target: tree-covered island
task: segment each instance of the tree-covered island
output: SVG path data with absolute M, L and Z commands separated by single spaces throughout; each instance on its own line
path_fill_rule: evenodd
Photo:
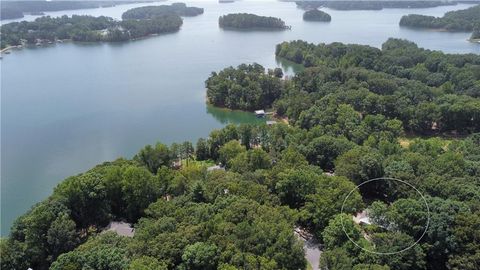
M 180 16 L 196 16 L 204 13 L 204 8 L 192 7 L 188 7 L 183 3 L 172 3 L 171 5 L 149 6 L 140 7 L 131 9 L 127 11 L 122 14 L 122 20 L 133 19 L 148 19 L 155 18 L 164 14 L 176 14 Z
M 178 31 L 184 22 L 180 16 L 192 16 L 203 13 L 203 9 L 188 7 L 182 3 L 175 3 L 171 5 L 153 6 L 132 9 L 125 12 L 121 21 L 115 20 L 109 17 L 102 16 L 98 17 L 78 15 L 55 17 L 46 16 L 38 18 L 34 21 L 30 22 L 25 21 L 6 24 L 0 27 L 1 47 L 3 49 L 9 46 L 28 45 L 39 45 L 52 43 L 64 40 L 70 40 L 84 42 L 114 42 L 132 40 L 157 34 L 168 33 Z
M 323 11 L 316 9 L 312 9 L 304 12 L 303 16 L 303 20 L 306 21 L 311 21 L 326 22 L 330 22 L 331 20 L 331 16 L 327 13 Z
M 473 31 L 475 27 L 480 26 L 480 5 L 476 5 L 467 9 L 447 12 L 443 17 L 438 17 L 412 14 L 403 16 L 400 21 L 400 26 L 416 28 L 435 29 L 445 30 L 450 31 Z
M 219 18 L 219 25 L 221 28 L 230 29 L 266 29 L 279 30 L 286 29 L 290 29 L 290 27 L 286 25 L 284 21 L 279 18 L 265 16 L 261 16 L 253 14 L 243 13 L 237 13 L 235 14 L 230 14 L 224 15 Z
M 480 226 L 480 133 L 480 71 L 480 56 L 472 54 L 450 55 L 418 48 L 415 44 L 404 40 L 390 39 L 379 49 L 367 46 L 336 43 L 315 45 L 303 41 L 283 42 L 276 47 L 276 55 L 304 65 L 304 71 L 284 80 L 280 69 L 268 71 L 256 64 L 228 68 L 212 75 L 206 81 L 208 98 L 218 105 L 247 109 L 272 104 L 278 114 L 289 118 L 289 124 L 261 125 L 229 125 L 197 140 L 195 148 L 191 142 L 147 145 L 132 158 L 103 163 L 86 172 L 67 178 L 54 189 L 53 194 L 16 220 L 8 237 L 0 240 L 0 269 L 73 270 L 91 269 L 106 270 L 164 270 L 203 269 L 238 270 L 242 269 L 289 270 L 308 269 L 300 236 L 313 235 L 321 244 L 322 252 L 319 261 L 321 270 L 446 270 L 450 269 L 477 270 L 480 241 L 478 234 Z M 409 190 L 391 185 L 374 185 L 367 189 L 355 189 L 356 185 L 377 177 L 397 178 L 409 182 L 422 192 L 429 208 Z M 132 225 L 127 236 L 105 231 L 111 221 L 121 221 Z M 428 219 L 428 230 L 412 248 L 393 256 L 370 253 L 399 251 L 415 242 L 424 230 Z M 364 209 L 368 210 L 371 224 L 355 223 L 352 217 Z M 356 246 L 346 238 L 346 232 L 360 246 Z M 421 137 L 426 134 L 451 136 Z M 351 192 L 349 199 L 344 205 L 344 198 Z

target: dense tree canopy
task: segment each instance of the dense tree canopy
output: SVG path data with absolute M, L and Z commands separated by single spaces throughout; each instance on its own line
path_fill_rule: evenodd
M 286 26 L 284 21 L 279 18 L 263 16 L 253 14 L 243 13 L 232 14 L 224 15 L 219 18 L 219 25 L 221 28 L 234 29 L 287 29 L 288 27 Z
M 151 19 L 167 14 L 176 14 L 180 16 L 196 16 L 204 13 L 203 8 L 193 7 L 188 7 L 183 3 L 174 3 L 170 5 L 150 6 L 145 6 L 131 9 L 127 11 L 122 14 L 122 20 L 139 19 Z
M 30 22 L 23 21 L 6 24 L 1 26 L 2 48 L 11 45 L 21 45 L 23 41 L 27 44 L 35 44 L 47 42 L 55 42 L 58 40 L 70 39 L 74 41 L 90 42 L 109 41 L 122 41 L 144 37 L 150 35 L 178 31 L 183 22 L 181 18 L 175 14 L 166 14 L 147 20 L 129 20 L 117 21 L 111 18 L 102 16 L 96 17 L 81 15 L 77 15 L 57 17 L 53 18 L 48 16 L 38 18 L 34 21 Z
M 478 5 L 464 10 L 452 11 L 447 12 L 443 17 L 438 17 L 412 14 L 403 16 L 400 21 L 400 26 L 414 27 L 417 28 L 444 29 L 451 31 L 472 31 L 476 25 L 480 24 L 480 5 Z
M 479 225 L 477 200 L 480 196 L 477 179 L 480 171 L 480 147 L 478 134 L 446 144 L 442 139 L 416 139 L 407 146 L 397 146 L 399 133 L 394 133 L 390 144 L 366 142 L 371 146 L 360 145 L 345 138 L 335 138 L 316 127 L 307 130 L 299 127 L 278 124 L 273 126 L 230 126 L 212 132 L 209 138 L 199 141 L 202 157 L 231 165 L 227 170 L 207 171 L 200 161 L 185 163 L 181 168 L 175 168 L 175 160 L 184 157 L 190 160 L 188 143 L 148 146 L 140 151 L 133 160 L 120 160 L 100 165 L 87 172 L 67 179 L 56 188 L 53 195 L 16 221 L 9 238 L 0 242 L 3 269 L 34 267 L 38 269 L 57 269 L 146 269 L 242 269 L 261 265 L 261 269 L 305 269 L 302 247 L 293 234 L 293 224 L 312 232 L 325 246 L 321 261 L 322 269 L 443 269 L 450 267 L 471 270 L 480 247 L 473 233 Z M 353 193 L 344 208 L 343 217 L 339 216 L 344 197 L 355 187 L 355 182 L 382 175 L 386 172 L 405 176 L 426 194 L 430 210 L 430 229 L 415 248 L 397 257 L 373 256 L 355 247 L 343 234 L 342 221 L 350 237 L 366 248 L 382 252 L 404 247 L 422 232 L 427 211 L 415 201 L 404 197 L 410 193 L 396 189 L 397 198 L 389 205 L 376 203 L 369 207 L 374 223 L 383 227 L 366 229 L 349 222 L 351 215 L 367 207 L 361 198 L 368 199 L 372 194 L 360 189 Z M 137 224 L 133 239 L 98 232 L 111 220 L 126 220 Z M 380 125 L 369 133 L 388 131 L 389 127 Z M 321 169 L 335 171 L 339 176 L 326 176 Z M 218 146 L 218 154 L 214 158 L 209 150 Z M 337 155 L 333 163 L 323 161 Z M 363 238 L 364 230 L 370 235 L 369 240 Z
M 379 125 L 390 126 L 393 135 L 403 128 L 395 121 L 401 121 L 404 128 L 408 130 L 428 134 L 445 131 L 470 132 L 479 131 L 480 93 L 480 79 L 478 71 L 480 67 L 480 56 L 471 54 L 463 55 L 450 55 L 418 48 L 414 43 L 403 40 L 391 39 L 384 43 L 381 50 L 367 46 L 355 45 L 346 45 L 339 43 L 313 45 L 302 41 L 285 42 L 277 46 L 276 55 L 304 65 L 306 69 L 284 85 L 286 90 L 281 98 L 274 102 L 277 113 L 288 117 L 291 122 L 305 128 L 321 125 L 336 130 L 357 142 L 367 139 Z M 347 122 L 338 127 L 333 125 L 340 109 L 346 110 L 337 104 L 348 104 L 357 113 L 343 113 L 343 117 Z M 391 136 L 384 133 L 375 135 L 376 140 Z
M 247 65 L 243 64 L 236 69 L 232 67 L 226 68 L 218 73 L 213 72 L 206 82 L 207 96 L 209 102 L 216 106 L 225 107 L 232 109 L 253 110 L 263 109 L 271 106 L 274 100 L 280 97 L 283 89 L 283 83 L 278 77 L 269 74 L 265 72 L 265 68 L 258 64 Z
M 331 20 L 331 16 L 327 13 L 317 9 L 313 9 L 311 10 L 307 10 L 303 15 L 303 20 L 308 21 L 313 21 L 330 22 Z
M 48 16 L 38 18 L 34 21 L 30 22 L 25 21 L 6 24 L 0 27 L 1 43 L 1 48 L 24 44 L 39 44 L 47 42 L 51 43 L 60 40 L 70 39 L 74 41 L 90 42 L 107 41 L 123 41 L 135 39 L 155 34 L 174 32 L 179 30 L 183 23 L 181 16 L 195 16 L 203 13 L 203 8 L 189 7 L 182 3 L 174 3 L 169 6 L 164 5 L 160 6 L 149 6 L 131 9 L 126 11 L 122 16 L 123 20 L 118 21 L 111 18 L 102 16 L 98 17 L 73 15 L 71 17 L 65 16 L 52 18 Z

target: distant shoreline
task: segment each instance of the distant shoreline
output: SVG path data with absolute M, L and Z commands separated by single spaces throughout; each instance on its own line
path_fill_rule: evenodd
M 130 4 L 149 3 L 160 2 L 164 2 L 168 0 L 137 0 L 133 1 L 111 1 L 111 3 L 106 3 L 109 1 L 101 2 L 97 5 L 93 6 L 78 6 L 70 8 L 64 8 L 57 9 L 50 7 L 46 8 L 46 7 L 34 11 L 30 10 L 19 10 L 26 7 L 15 7 L 12 9 L 17 9 L 21 14 L 21 16 L 0 16 L 0 21 L 9 20 L 16 20 L 24 18 L 26 14 L 27 15 L 40 16 L 44 16 L 46 11 L 47 12 L 72 11 L 86 9 L 96 9 L 103 8 L 114 7 L 118 5 Z

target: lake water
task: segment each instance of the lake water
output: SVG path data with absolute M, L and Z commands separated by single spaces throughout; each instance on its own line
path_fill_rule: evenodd
M 389 37 L 407 38 L 423 47 L 453 53 L 480 53 L 480 45 L 467 42 L 470 33 L 450 33 L 405 29 L 397 26 L 401 15 L 413 13 L 441 16 L 447 11 L 466 8 L 470 5 L 447 6 L 428 9 L 387 9 L 380 11 L 337 11 L 325 9 L 332 15 L 332 23 L 302 22 L 303 12 L 292 3 L 280 2 L 241 2 L 222 4 L 216 2 L 196 1 L 187 4 L 205 8 L 204 15 L 184 19 L 184 24 L 179 32 L 126 43 L 110 44 L 84 44 L 66 43 L 47 47 L 18 50 L 2 57 L 1 66 L 1 234 L 6 235 L 14 219 L 50 194 L 54 186 L 67 176 L 82 172 L 103 161 L 112 160 L 121 156 L 130 158 L 144 145 L 161 141 L 165 143 L 196 139 L 207 136 L 212 129 L 221 127 L 228 123 L 259 122 L 251 113 L 227 111 L 206 106 L 204 82 L 211 72 L 232 65 L 257 62 L 267 67 L 284 66 L 290 74 L 294 68 L 276 60 L 274 54 L 275 45 L 283 41 L 301 39 L 316 43 L 337 41 L 349 43 L 367 44 L 378 47 Z M 263 31 L 243 32 L 225 31 L 218 28 L 218 16 L 235 12 L 246 12 L 279 17 L 292 27 L 291 31 L 267 32 Z M 52 16 L 77 14 L 104 15 L 119 18 L 126 9 L 146 4 L 133 4 L 107 8 L 47 13 Z

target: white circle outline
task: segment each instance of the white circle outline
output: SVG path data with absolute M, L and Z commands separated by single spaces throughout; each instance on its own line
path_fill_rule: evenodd
M 349 197 L 353 192 L 361 187 L 361 186 L 374 181 L 385 180 L 392 180 L 400 182 L 409 186 L 415 190 L 419 194 L 423 200 L 426 206 L 427 212 L 427 221 L 425 229 L 420 237 L 411 245 L 399 251 L 393 252 L 378 252 L 366 249 L 355 242 L 348 234 L 345 229 L 343 219 L 343 215 L 340 216 L 342 228 L 343 231 L 347 237 L 354 245 L 367 252 L 380 255 L 392 255 L 400 253 L 412 248 L 419 243 L 424 236 L 428 230 L 430 222 L 430 210 L 427 202 L 425 198 L 421 192 L 415 187 L 406 181 L 394 178 L 384 177 L 380 177 L 365 181 L 358 185 L 348 193 L 343 202 L 341 209 L 341 214 L 343 214 L 344 207 L 346 202 Z

